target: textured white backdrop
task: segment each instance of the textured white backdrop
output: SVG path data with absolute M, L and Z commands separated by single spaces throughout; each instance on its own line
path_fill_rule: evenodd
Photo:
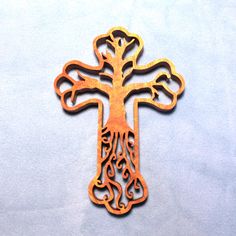
M 236 103 L 235 99 L 236 83 L 235 51 L 236 29 L 236 2 L 211 0 L 149 1 L 134 0 L 116 1 L 65 1 L 57 0 L 33 1 L 1 0 L 0 5 L 0 191 L 0 236 L 35 236 L 108 235 L 199 236 L 236 236 Z M 186 82 L 186 92 L 179 102 L 176 110 L 172 114 L 164 115 L 148 108 L 140 108 L 140 123 L 141 171 L 147 182 L 149 189 L 149 200 L 143 205 L 136 208 L 126 217 L 119 218 L 112 216 L 103 208 L 98 208 L 89 201 L 87 187 L 96 170 L 97 114 L 96 109 L 89 109 L 75 116 L 68 115 L 62 111 L 60 103 L 53 90 L 53 81 L 66 61 L 73 59 L 79 59 L 91 64 L 96 62 L 92 50 L 92 41 L 95 36 L 107 32 L 112 26 L 122 26 L 142 37 L 144 41 L 144 53 L 140 62 L 147 62 L 157 58 L 166 57 L 174 62 L 178 71 L 184 75 Z

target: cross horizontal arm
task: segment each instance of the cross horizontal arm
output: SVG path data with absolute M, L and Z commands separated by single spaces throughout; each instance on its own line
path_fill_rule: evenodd
M 96 79 L 83 75 L 78 71 L 77 70 L 78 75 L 81 79 L 77 81 L 75 80 L 65 72 L 63 72 L 57 76 L 57 77 L 54 82 L 54 85 L 56 93 L 61 97 L 61 102 L 64 109 L 68 111 L 72 111 L 73 112 L 78 111 L 78 103 L 76 106 L 75 104 L 78 93 L 82 92 L 91 91 L 97 91 L 108 96 L 109 96 L 110 92 L 111 92 L 111 88 L 109 85 L 101 83 L 101 82 Z M 61 85 L 65 82 L 69 82 L 67 83 L 71 84 L 71 88 L 64 91 L 61 91 Z M 69 97 L 72 103 L 72 106 L 68 106 L 67 101 Z M 97 99 L 90 99 L 91 101 Z
M 147 91 L 151 93 L 151 98 L 146 98 L 140 99 L 138 100 L 142 103 L 150 103 L 160 109 L 165 110 L 169 110 L 173 108 L 176 104 L 177 100 L 177 94 L 172 91 L 164 82 L 157 82 L 159 78 L 166 77 L 167 79 L 168 75 L 168 74 L 164 72 L 163 73 L 159 73 L 154 80 L 148 82 L 140 83 L 136 83 L 130 84 L 125 88 L 126 92 L 126 96 L 128 96 L 133 94 Z M 171 100 L 171 104 L 163 104 L 154 100 L 159 95 L 158 91 L 161 89 Z
M 151 98 L 138 99 L 139 102 L 144 103 L 148 103 L 161 110 L 170 110 L 176 105 L 178 96 L 183 92 L 184 88 L 184 81 L 181 75 L 176 72 L 173 63 L 166 59 L 159 59 L 161 60 L 156 60 L 143 66 L 135 65 L 134 69 L 136 73 L 142 74 L 147 73 L 156 69 L 160 69 L 164 68 L 168 71 L 159 72 L 152 81 L 147 82 L 133 83 L 129 84 L 124 87 L 126 92 L 126 97 L 133 94 L 147 91 L 151 93 Z M 159 90 L 162 90 L 171 100 L 170 104 L 163 104 L 154 98 L 158 98 Z M 178 91 L 173 91 L 170 87 L 169 89 L 168 83 L 172 80 L 178 83 Z

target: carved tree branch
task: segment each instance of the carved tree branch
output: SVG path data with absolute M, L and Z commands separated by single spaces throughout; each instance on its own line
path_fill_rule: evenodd
M 126 95 L 127 97 L 130 93 L 141 92 L 145 90 L 147 91 L 148 89 L 151 93 L 152 96 L 154 93 L 158 93 L 157 88 L 155 87 L 160 86 L 164 88 L 164 89 L 169 90 L 166 85 L 162 82 L 158 82 L 159 79 L 164 77 L 167 82 L 169 79 L 170 74 L 169 74 L 165 72 L 161 72 L 163 73 L 159 73 L 152 81 L 139 83 L 135 83 L 129 84 L 126 86 L 125 87 Z
M 74 111 L 78 110 L 78 106 L 76 105 L 75 104 L 78 92 L 84 92 L 89 90 L 92 91 L 97 91 L 108 96 L 109 96 L 111 91 L 111 87 L 109 85 L 101 83 L 101 82 L 96 79 L 86 76 L 82 74 L 77 70 L 78 75 L 80 79 L 79 81 L 74 80 L 71 76 L 64 72 L 58 75 L 54 82 L 54 85 L 56 93 L 61 97 L 61 101 L 64 109 L 68 111 Z M 70 89 L 68 89 L 63 92 L 61 90 L 61 86 L 63 82 L 68 82 L 72 85 Z M 66 101 L 69 97 L 73 105 L 72 107 L 67 105 Z
M 171 73 L 171 66 L 169 69 L 170 72 L 161 72 L 157 74 L 157 75 L 152 81 L 140 83 L 133 83 L 126 86 L 125 87 L 126 94 L 125 97 L 127 97 L 132 94 L 139 93 L 143 91 L 147 91 L 151 93 L 151 98 L 149 98 L 137 99 L 142 103 L 148 103 L 161 110 L 169 110 L 173 108 L 176 104 L 178 95 L 182 93 L 183 84 L 181 79 L 182 78 L 177 76 L 178 74 L 174 72 Z M 160 88 L 171 100 L 170 104 L 162 104 L 162 103 L 155 100 L 155 98 L 158 98 Z M 180 88 L 176 91 L 171 90 L 165 82 L 169 83 L 170 79 L 171 79 L 175 80 L 178 84 Z

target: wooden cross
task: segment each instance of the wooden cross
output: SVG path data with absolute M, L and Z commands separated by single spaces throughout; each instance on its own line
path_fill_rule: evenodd
M 145 65 L 138 65 L 137 61 L 143 49 L 143 41 L 138 35 L 130 33 L 125 29 L 121 27 L 116 27 L 109 30 L 107 34 L 100 35 L 93 40 L 93 48 L 99 64 L 95 66 L 88 65 L 80 61 L 73 60 L 65 64 L 63 68 L 62 73 L 57 76 L 54 83 L 55 90 L 60 98 L 63 109 L 69 112 L 77 112 L 90 105 L 98 105 L 98 140 L 97 173 L 89 185 L 88 191 L 90 198 L 95 204 L 104 205 L 110 213 L 118 215 L 124 214 L 130 211 L 132 206 L 145 201 L 148 195 L 148 190 L 145 181 L 140 172 L 139 161 L 138 104 L 147 104 L 160 111 L 168 111 L 173 109 L 176 105 L 178 96 L 183 92 L 185 86 L 184 81 L 182 76 L 176 72 L 173 63 L 167 59 L 163 59 L 155 60 Z M 89 99 L 83 102 L 79 102 L 79 95 L 88 91 L 96 91 L 108 97 L 109 101 L 109 118 L 103 125 L 103 102 L 99 99 Z M 149 98 L 135 98 L 133 107 L 134 111 L 134 126 L 132 129 L 128 124 L 126 116 L 125 101 L 133 94 L 147 92 L 151 95 Z M 134 74 L 142 74 L 151 72 L 152 71 L 158 71 L 154 79 L 148 82 L 126 83 Z M 167 104 L 161 102 L 158 97 L 160 91 L 164 92 L 170 99 L 171 103 Z M 178 85 L 178 89 L 174 91 L 169 85 L 173 79 Z M 62 83 L 69 83 L 71 87 L 62 92 Z M 76 71 L 78 76 L 77 80 L 68 74 L 72 71 Z M 106 46 L 106 52 L 102 53 L 98 50 L 101 45 Z M 110 81 L 110 85 L 103 82 L 105 79 Z M 110 73 L 106 72 L 108 68 Z M 123 185 L 119 179 L 122 179 Z

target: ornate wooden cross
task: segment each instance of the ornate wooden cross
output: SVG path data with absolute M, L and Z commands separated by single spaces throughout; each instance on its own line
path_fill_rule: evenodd
M 67 63 L 63 68 L 62 73 L 57 76 L 54 83 L 55 90 L 61 100 L 62 107 L 69 112 L 77 112 L 90 105 L 98 105 L 98 141 L 97 172 L 90 184 L 88 190 L 90 198 L 95 204 L 104 205 L 110 213 L 118 215 L 124 214 L 130 211 L 133 205 L 138 204 L 145 201 L 148 195 L 148 190 L 145 181 L 140 172 L 139 163 L 139 143 L 138 120 L 138 104 L 147 104 L 160 111 L 168 111 L 172 109 L 176 106 L 178 96 L 184 91 L 184 81 L 182 76 L 175 71 L 175 68 L 171 61 L 164 59 L 155 60 L 145 65 L 138 65 L 137 61 L 143 49 L 143 41 L 138 35 L 130 33 L 125 29 L 121 27 L 116 27 L 109 30 L 108 33 L 96 37 L 93 43 L 93 48 L 98 61 L 98 66 L 90 66 L 80 61 L 74 60 Z M 103 102 L 99 99 L 91 99 L 81 102 L 77 99 L 81 93 L 85 93 L 87 91 L 96 91 L 108 97 L 110 106 L 109 117 L 107 121 L 103 123 Z M 148 98 L 136 98 L 134 101 L 134 127 L 130 127 L 126 119 L 125 100 L 133 94 L 142 92 L 149 92 L 151 96 Z M 147 73 L 153 71 L 157 71 L 155 78 L 148 82 L 126 83 L 133 75 Z M 167 104 L 161 102 L 158 97 L 160 91 L 164 92 L 169 98 L 171 102 Z M 178 89 L 174 91 L 169 85 L 173 79 L 178 85 Z M 70 88 L 63 91 L 62 83 L 70 83 Z M 98 48 L 103 45 L 107 48 L 105 53 L 100 52 Z M 72 71 L 76 71 L 78 76 L 75 78 L 69 74 Z M 103 82 L 105 79 L 110 81 L 110 84 Z M 106 72 L 108 68 L 110 73 Z

